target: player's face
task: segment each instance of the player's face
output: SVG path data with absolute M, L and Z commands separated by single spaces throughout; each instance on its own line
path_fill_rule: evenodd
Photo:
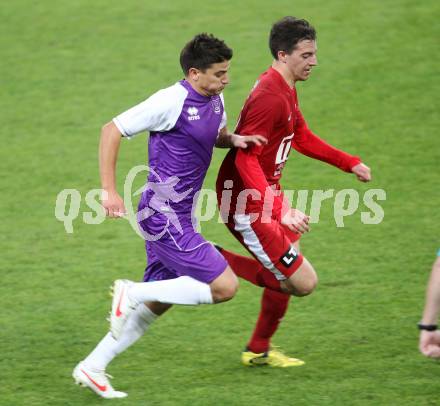
M 317 49 L 316 42 L 312 40 L 301 40 L 297 45 L 290 55 L 286 53 L 284 56 L 287 67 L 294 81 L 303 81 L 307 80 L 310 74 L 313 67 L 317 65 L 317 55 L 316 57 Z
M 204 95 L 209 96 L 220 94 L 229 82 L 228 69 L 229 71 L 230 61 L 226 61 L 222 62 L 213 64 L 208 68 L 204 71 L 199 70 L 191 68 L 190 73 L 190 78 L 192 78 L 194 84 L 198 92 Z

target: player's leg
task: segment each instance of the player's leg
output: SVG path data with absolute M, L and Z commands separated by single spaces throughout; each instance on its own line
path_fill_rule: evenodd
M 91 353 L 75 367 L 73 374 L 75 382 L 91 389 L 101 397 L 108 398 L 125 397 L 126 393 L 114 390 L 107 377 L 105 370 L 109 363 L 119 354 L 124 351 L 136 342 L 148 329 L 153 322 L 161 315 L 171 307 L 171 305 L 157 302 L 149 302 L 141 305 L 129 316 L 118 341 L 114 338 L 110 332 L 106 335 L 102 339 Z M 153 253 L 147 251 L 147 261 L 148 265 L 145 271 L 143 280 L 146 281 L 166 278 L 171 277 L 176 277 L 176 274 L 164 267 Z
M 211 291 L 214 303 L 219 303 L 227 301 L 233 298 L 237 292 L 238 286 L 238 281 L 236 276 L 232 269 L 228 265 L 222 274 L 221 274 L 214 280 L 209 284 Z
M 262 297 L 260 314 L 255 328 L 250 341 L 241 356 L 242 363 L 247 366 L 254 366 L 267 365 L 273 367 L 290 367 L 303 365 L 305 361 L 295 358 L 289 357 L 276 347 L 271 345 L 271 339 L 277 330 L 283 317 L 287 310 L 291 295 L 278 292 L 265 288 Z
M 76 382 L 90 388 L 102 397 L 108 398 L 125 397 L 126 393 L 115 391 L 110 384 L 105 373 L 105 369 L 110 362 L 120 353 L 124 351 L 133 344 L 145 333 L 148 328 L 157 318 L 171 307 L 171 304 L 156 302 L 146 302 L 145 304 L 141 303 L 128 317 L 126 322 L 122 325 L 120 334 L 117 340 L 109 332 L 86 359 L 78 364 L 73 373 L 73 376 Z M 220 302 L 228 300 L 234 296 L 238 285 L 236 276 L 228 266 L 224 271 L 209 284 L 214 302 Z M 161 274 L 156 263 L 151 266 L 149 272 L 147 267 L 146 276 L 144 280 L 148 281 L 153 277 L 159 277 L 176 276 L 164 268 Z M 153 282 L 143 282 L 146 283 L 155 283 Z
M 256 261 L 220 248 L 220 252 L 224 255 L 234 272 L 254 284 L 298 296 L 303 296 L 311 293 L 317 282 L 317 278 L 312 266 L 301 254 L 294 244 L 301 236 L 293 232 L 273 219 L 269 222 L 251 221 L 250 215 L 234 215 L 232 223 L 228 223 L 227 227 L 243 246 L 255 257 Z
M 303 258 L 302 263 L 291 277 L 281 280 L 277 279 L 273 272 L 263 266 L 260 262 L 255 259 L 237 254 L 222 247 L 218 247 L 219 251 L 225 258 L 235 274 L 239 277 L 248 281 L 257 286 L 268 288 L 272 290 L 297 296 L 305 296 L 311 293 L 317 285 L 318 279 L 315 270 L 307 259 Z
M 152 302 L 139 306 L 129 317 L 125 325 L 119 340 L 115 340 L 110 332 L 103 338 L 89 355 L 74 368 L 73 375 L 76 383 L 91 389 L 100 396 L 106 398 L 118 398 L 127 396 L 126 393 L 114 390 L 107 377 L 105 371 L 108 365 L 116 356 L 124 351 L 136 342 L 148 329 L 153 322 L 172 306 L 168 304 L 156 303 Z
M 318 282 L 318 278 L 316 273 L 313 267 L 308 260 L 304 258 L 301 266 L 297 269 L 295 273 L 285 280 L 281 282 L 284 288 L 290 293 L 295 296 L 306 296 L 312 293 L 316 287 Z
M 237 278 L 230 267 L 226 265 L 224 269 L 210 282 L 202 282 L 192 277 L 184 275 L 174 279 L 150 282 L 136 283 L 125 281 L 122 282 L 127 286 L 129 299 L 134 307 L 141 302 L 154 300 L 163 303 L 186 305 L 193 305 L 219 303 L 229 300 L 234 296 L 238 288 L 238 282 Z M 123 293 L 118 296 L 116 294 L 116 303 L 119 303 L 119 299 Z
M 193 248 L 184 246 L 178 247 L 159 241 L 154 243 L 155 254 L 166 267 L 173 270 L 177 277 L 173 279 L 159 280 L 146 283 L 132 283 L 128 292 L 131 299 L 139 303 L 152 300 L 164 303 L 187 305 L 218 303 L 231 299 L 235 294 L 238 287 L 238 282 L 236 277 L 221 254 L 216 250 L 212 244 L 206 241 L 198 234 L 194 234 L 192 240 L 199 243 Z
M 156 302 L 148 302 L 139 306 L 130 316 L 125 325 L 120 338 L 116 341 L 109 332 L 84 361 L 86 365 L 95 370 L 105 370 L 108 364 L 119 354 L 124 351 L 138 340 L 147 330 L 154 321 L 169 309 L 173 305 Z
M 280 288 L 280 283 L 275 277 L 273 273 L 263 267 L 260 262 L 253 258 L 243 256 L 230 251 L 218 246 L 215 246 L 226 259 L 236 275 L 260 287 L 270 287 L 264 289 L 261 302 L 261 308 L 257 323 L 251 338 L 242 354 L 242 361 L 244 365 L 264 364 L 268 364 L 268 354 L 270 347 L 270 340 L 287 310 L 290 298 L 290 294 L 279 292 Z M 245 246 L 246 246 L 240 234 L 236 233 L 233 227 L 228 227 L 237 239 Z M 292 365 L 292 359 L 286 358 Z
M 182 234 L 177 233 L 153 242 L 147 242 L 147 248 L 167 269 L 172 270 L 177 277 L 170 279 L 139 283 L 123 280 L 116 281 L 114 285 L 114 295 L 111 314 L 111 331 L 114 337 L 118 339 L 122 328 L 128 316 L 138 304 L 148 301 L 157 301 L 163 303 L 187 305 L 209 304 L 223 302 L 233 297 L 238 286 L 237 280 L 224 258 L 213 246 L 191 228 L 187 230 Z
M 254 258 L 252 258 L 237 254 L 222 247 L 217 246 L 218 251 L 223 255 L 235 274 L 239 277 L 246 280 L 255 285 L 261 287 L 267 287 L 270 289 L 277 291 L 284 292 L 284 288 L 281 286 L 280 281 L 277 280 L 272 272 L 262 266 L 261 263 Z
M 256 221 L 248 225 L 241 216 L 235 216 L 235 230 L 240 232 L 247 247 L 264 266 L 273 273 L 276 279 L 280 282 L 281 290 L 295 296 L 305 296 L 311 293 L 316 287 L 318 280 L 315 270 L 307 259 L 300 252 L 298 243 L 300 235 L 293 232 L 275 220 L 268 222 L 262 222 Z
M 305 363 L 298 359 L 289 357 L 282 353 L 282 352 L 271 346 L 271 339 L 277 330 L 287 310 L 291 295 L 286 293 L 281 293 L 265 288 L 262 296 L 260 313 L 253 333 L 250 340 L 247 345 L 246 349 L 242 354 L 242 360 L 243 364 L 248 366 L 259 365 L 269 365 L 275 367 L 282 367 L 299 366 Z M 299 253 L 299 241 L 297 241 L 293 244 Z
M 226 224 L 227 228 L 236 239 L 252 254 L 254 258 L 252 258 L 237 254 L 222 247 L 216 246 L 219 251 L 223 255 L 234 272 L 239 277 L 248 281 L 257 286 L 269 288 L 281 292 L 287 292 L 287 288 L 282 285 L 275 275 L 273 271 L 268 269 L 268 265 L 274 267 L 265 252 L 261 243 L 261 236 L 269 235 L 272 242 L 277 243 L 277 241 L 285 238 L 283 234 L 277 235 L 278 224 L 274 230 L 272 224 L 262 224 L 257 222 L 256 224 L 249 224 L 247 216 L 235 216 L 232 222 Z
M 264 353 L 269 351 L 271 338 L 275 333 L 288 308 L 291 295 L 287 293 L 273 292 L 266 288 L 263 293 L 261 303 L 261 307 L 259 317 L 257 321 L 255 329 L 247 346 L 247 350 L 254 353 Z M 299 240 L 293 243 L 296 250 L 299 252 Z
M 281 282 L 282 286 L 291 294 L 295 296 L 306 296 L 312 293 L 316 287 L 318 282 L 318 277 L 313 267 L 306 257 L 303 256 L 300 251 L 298 235 L 294 233 L 290 230 L 283 226 L 286 236 L 293 244 L 292 250 L 286 255 L 292 255 L 293 250 L 297 256 L 302 258 L 302 261 L 298 268 L 286 279 Z M 287 259 L 285 255 L 280 262 L 283 262 Z
M 302 365 L 303 361 L 285 356 L 279 351 L 270 348 L 270 339 L 275 333 L 283 316 L 287 310 L 291 294 L 303 296 L 311 291 L 312 287 L 306 283 L 312 278 L 302 277 L 311 269 L 313 276 L 317 277 L 308 261 L 304 259 L 299 250 L 299 235 L 292 232 L 275 221 L 269 223 L 247 222 L 245 217 L 235 217 L 233 235 L 239 234 L 239 240 L 265 267 L 281 285 L 288 294 L 284 294 L 277 292 L 269 292 L 267 288 L 263 294 L 260 315 L 255 329 L 247 349 L 242 355 L 242 361 L 247 365 L 261 364 L 284 367 Z M 285 281 L 302 269 L 300 277 L 294 280 L 295 285 Z M 263 283 L 256 283 L 263 286 Z
M 270 339 L 275 333 L 279 325 L 287 310 L 291 295 L 284 293 L 278 292 L 265 288 L 262 295 L 260 313 L 253 333 L 246 347 L 247 351 L 257 354 L 260 354 L 268 352 L 270 348 Z

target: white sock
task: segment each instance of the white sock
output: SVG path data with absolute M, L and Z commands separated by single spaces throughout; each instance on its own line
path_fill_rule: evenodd
M 151 311 L 147 306 L 140 304 L 137 308 L 129 317 L 125 325 L 121 336 L 119 340 L 115 340 L 110 333 L 106 335 L 84 361 L 87 367 L 98 372 L 104 370 L 107 366 L 117 355 L 125 350 L 138 340 L 146 331 L 158 316 Z
M 150 301 L 156 301 L 164 303 L 187 305 L 209 304 L 213 303 L 213 300 L 210 287 L 208 284 L 200 282 L 188 276 L 183 276 L 174 279 L 148 282 L 134 283 L 128 292 L 129 297 L 139 303 Z

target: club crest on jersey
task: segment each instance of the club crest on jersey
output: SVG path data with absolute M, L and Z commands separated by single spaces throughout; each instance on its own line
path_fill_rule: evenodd
M 296 260 L 298 258 L 298 254 L 294 247 L 292 245 L 287 252 L 280 258 L 280 262 L 286 267 L 290 267 Z
M 198 115 L 198 110 L 197 108 L 192 106 L 187 109 L 188 115 L 189 113 L 188 119 L 189 121 L 200 120 L 200 115 Z
M 220 97 L 217 96 L 217 97 L 211 99 L 211 102 L 214 109 L 214 111 L 216 114 L 220 114 L 221 112 L 221 104 Z

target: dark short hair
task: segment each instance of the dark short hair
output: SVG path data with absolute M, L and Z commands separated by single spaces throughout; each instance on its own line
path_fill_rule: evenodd
M 298 43 L 303 40 L 316 40 L 316 32 L 313 26 L 310 25 L 306 20 L 297 18 L 290 16 L 286 16 L 273 24 L 269 38 L 269 46 L 272 54 L 275 59 L 278 59 L 278 51 L 285 51 L 288 55 L 293 51 Z
M 195 68 L 203 71 L 209 68 L 213 64 L 228 61 L 232 58 L 233 53 L 232 49 L 227 46 L 224 41 L 217 38 L 210 34 L 202 33 L 197 35 L 185 45 L 180 54 L 180 64 L 185 75 L 187 75 L 190 68 Z

